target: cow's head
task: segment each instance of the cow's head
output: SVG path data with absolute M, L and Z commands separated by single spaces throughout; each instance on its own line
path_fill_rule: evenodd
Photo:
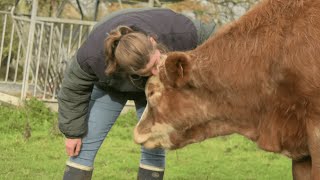
M 180 52 L 176 52 L 169 54 L 165 62 L 160 66 L 159 75 L 150 77 L 147 83 L 145 92 L 147 97 L 148 104 L 139 122 L 135 128 L 134 133 L 135 142 L 143 145 L 147 148 L 151 148 L 160 147 L 168 149 L 174 149 L 179 148 L 191 143 L 203 140 L 205 132 L 198 133 L 201 131 L 206 131 L 207 123 L 209 119 L 208 112 L 208 106 L 206 93 L 200 88 L 198 88 L 194 81 L 194 73 L 193 71 L 195 63 L 192 63 L 193 60 L 191 55 Z

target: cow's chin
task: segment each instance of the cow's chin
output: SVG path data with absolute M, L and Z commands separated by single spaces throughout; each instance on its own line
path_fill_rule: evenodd
M 162 124 L 156 123 L 150 130 L 150 132 L 146 133 L 141 133 L 137 130 L 140 128 L 136 127 L 135 126 L 134 133 L 134 141 L 138 144 L 143 145 L 145 148 L 150 149 L 158 148 L 169 149 L 174 149 L 175 147 L 175 145 L 171 142 L 170 137 L 171 132 L 175 131 L 174 130 L 172 127 L 166 124 Z
M 162 140 L 156 139 L 157 140 L 151 139 L 150 139 L 145 142 L 141 144 L 144 147 L 148 149 L 162 148 L 165 149 L 172 149 L 174 147 L 172 143 L 171 142 L 166 140 Z

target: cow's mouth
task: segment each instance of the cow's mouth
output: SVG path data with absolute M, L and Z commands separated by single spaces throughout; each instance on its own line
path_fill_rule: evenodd
M 158 141 L 152 140 L 152 138 L 144 140 L 145 141 L 140 140 L 143 138 L 139 137 L 138 138 L 135 134 L 135 141 L 136 143 L 141 145 L 148 149 L 161 148 L 170 148 L 168 147 L 163 147 L 161 143 Z
M 135 143 L 139 144 L 143 146 L 148 149 L 160 148 L 167 149 L 172 149 L 174 145 L 171 142 L 168 138 L 163 138 L 169 136 L 163 136 L 161 139 L 161 136 L 159 136 L 153 137 L 151 131 L 150 133 L 142 134 L 138 132 L 138 128 L 136 127 L 135 126 L 134 133 L 134 139 Z
M 163 148 L 159 142 L 157 144 L 156 142 L 151 140 L 147 140 L 147 141 L 141 144 L 143 146 L 148 149 L 161 148 Z

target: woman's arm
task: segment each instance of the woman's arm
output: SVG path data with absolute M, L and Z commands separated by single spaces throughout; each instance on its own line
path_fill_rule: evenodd
M 97 80 L 96 76 L 89 74 L 82 70 L 76 59 L 76 56 L 74 56 L 66 70 L 58 96 L 59 110 L 59 128 L 62 133 L 68 138 L 81 138 L 87 131 L 87 124 L 86 119 L 88 112 L 89 105 L 91 93 L 93 88 L 93 83 Z

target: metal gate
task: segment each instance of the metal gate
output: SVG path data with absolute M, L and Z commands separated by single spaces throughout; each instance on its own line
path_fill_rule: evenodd
M 31 17 L 17 16 L 13 14 L 13 9 L 9 12 L 0 11 L 0 92 L 2 96 L 7 95 L 17 97 L 21 100 L 31 97 L 35 97 L 45 101 L 56 101 L 56 97 L 62 78 L 65 66 L 69 59 L 75 52 L 86 38 L 96 22 L 92 21 L 73 20 L 56 18 L 40 17 L 36 16 L 36 3 L 33 8 Z

